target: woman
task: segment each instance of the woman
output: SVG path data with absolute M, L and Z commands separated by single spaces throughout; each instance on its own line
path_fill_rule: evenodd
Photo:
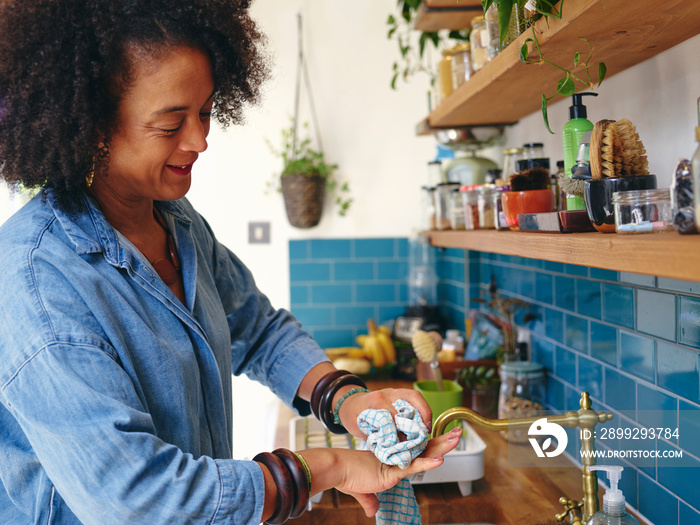
M 206 148 L 211 116 L 224 125 L 240 122 L 243 103 L 256 101 L 266 71 L 261 48 L 262 37 L 247 13 L 247 3 L 223 0 L 96 0 L 90 1 L 20 0 L 0 3 L 0 160 L 5 181 L 44 189 L 0 228 L 0 305 L 0 522 L 5 523 L 258 523 L 263 520 L 282 521 L 311 494 L 333 487 L 355 496 L 370 516 L 378 510 L 375 494 L 389 488 L 405 476 L 439 466 L 442 456 L 457 445 L 459 432 L 434 439 L 405 472 L 382 464 L 369 452 L 314 449 L 287 457 L 282 452 L 246 461 L 231 460 L 231 375 L 245 374 L 266 385 L 300 414 L 320 414 L 361 437 L 356 418 L 365 408 L 391 409 L 398 398 L 410 402 L 427 422 L 432 417 L 425 401 L 413 390 L 364 391 L 360 379 L 337 372 L 288 312 L 273 309 L 243 264 L 217 240 L 205 221 L 186 200 L 195 161 Z

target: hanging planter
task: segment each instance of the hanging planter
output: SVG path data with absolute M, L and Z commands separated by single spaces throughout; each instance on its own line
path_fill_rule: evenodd
M 282 158 L 283 168 L 279 178 L 275 177 L 268 185 L 268 190 L 275 189 L 283 193 L 287 216 L 291 225 L 298 228 L 311 228 L 319 223 L 322 215 L 326 192 L 330 193 L 341 217 L 345 215 L 352 201 L 349 197 L 349 187 L 347 183 L 339 184 L 334 174 L 339 165 L 326 162 L 324 155 L 305 62 L 301 38 L 302 30 L 302 14 L 298 15 L 299 55 L 295 99 L 295 111 L 290 127 L 282 130 L 282 147 L 278 150 L 268 141 L 268 145 L 273 153 Z M 308 136 L 308 123 L 303 124 L 305 135 L 299 138 L 299 103 L 302 75 L 306 84 L 309 103 L 316 131 L 317 150 L 313 148 L 311 140 Z
M 320 221 L 322 215 L 326 189 L 324 177 L 320 175 L 288 174 L 281 177 L 281 188 L 284 200 L 287 217 L 291 225 L 298 228 L 310 228 L 316 226 Z

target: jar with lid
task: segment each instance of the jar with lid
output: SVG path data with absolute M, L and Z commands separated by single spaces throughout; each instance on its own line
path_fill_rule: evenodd
M 479 222 L 478 201 L 479 189 L 480 185 L 465 185 L 460 188 L 460 192 L 462 196 L 463 210 L 465 229 L 470 230 L 478 229 L 480 227 Z
M 516 161 L 522 157 L 523 152 L 523 148 L 513 147 L 515 148 L 508 148 L 503 150 L 503 163 L 502 178 L 508 181 L 512 175 L 516 173 Z
M 447 230 L 451 229 L 450 210 L 450 201 L 452 189 L 459 188 L 459 183 L 441 183 L 436 186 L 435 193 L 436 223 L 436 230 Z
M 471 25 L 472 29 L 470 35 L 470 40 L 472 64 L 472 68 L 475 72 L 482 68 L 489 60 L 489 49 L 491 40 L 493 33 L 491 26 L 483 16 L 477 16 L 472 19 Z M 498 38 L 498 27 L 496 26 L 495 38 Z
M 628 234 L 655 232 L 660 232 L 673 229 L 671 208 L 670 189 L 649 189 L 647 190 L 638 190 L 617 192 L 613 193 L 612 201 L 614 209 L 615 223 L 615 229 L 617 233 Z
M 421 189 L 421 201 L 422 221 L 421 228 L 427 230 L 436 230 L 436 219 L 435 196 L 435 186 L 423 186 Z
M 491 229 L 495 228 L 495 215 L 493 205 L 493 192 L 496 187 L 492 184 L 485 184 L 478 187 L 478 206 L 479 228 L 486 229 Z
M 673 223 L 674 228 L 681 234 L 691 234 L 698 233 L 695 222 L 694 191 L 692 178 L 691 161 L 687 159 L 679 159 L 674 171 L 674 175 L 671 182 L 671 199 Z
M 499 397 L 499 409 L 498 413 L 499 419 L 507 419 L 533 417 L 539 416 L 544 409 L 545 387 L 545 375 L 543 366 L 538 363 L 526 361 L 514 361 L 503 363 L 500 368 L 501 386 Z M 521 429 L 510 429 L 506 432 L 502 432 L 502 436 L 507 438 L 511 442 L 528 442 L 528 428 Z
M 452 48 L 452 79 L 453 89 L 456 90 L 470 78 L 472 71 L 471 46 L 467 41 Z
M 497 180 L 501 178 L 502 169 L 488 169 L 486 175 L 485 182 L 488 184 L 494 184 Z
M 484 17 L 488 26 L 489 34 L 488 56 L 488 60 L 492 60 L 500 51 L 500 39 L 498 19 L 498 8 L 495 2 L 491 4 L 491 5 L 485 13 Z
M 452 49 L 444 49 L 442 52 L 442 57 L 437 66 L 437 104 L 439 104 L 443 101 L 453 92 L 452 69 Z
M 462 199 L 459 188 L 457 187 L 450 191 L 448 209 L 449 207 L 449 214 L 451 229 L 456 230 L 465 230 L 465 219 L 464 210 L 462 204 Z
M 510 190 L 509 184 L 504 186 L 497 186 L 493 188 L 492 197 L 492 207 L 494 215 L 494 225 L 497 230 L 510 230 L 506 222 L 503 210 L 502 202 L 501 198 L 503 193 Z
M 529 159 L 540 158 L 545 157 L 544 152 L 544 148 L 543 143 L 535 142 L 523 144 L 523 158 Z

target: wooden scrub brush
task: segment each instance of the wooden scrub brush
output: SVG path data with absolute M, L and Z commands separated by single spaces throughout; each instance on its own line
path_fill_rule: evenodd
M 597 122 L 592 130 L 590 146 L 590 166 L 591 174 L 594 179 L 643 175 L 648 175 L 648 162 L 646 156 L 646 151 L 633 124 L 627 118 L 616 121 L 605 119 Z
M 441 371 L 438 361 L 438 354 L 442 346 L 442 337 L 436 332 L 427 332 L 419 330 L 412 335 L 412 344 L 415 354 L 421 362 L 429 363 L 433 373 L 439 392 L 444 390 Z

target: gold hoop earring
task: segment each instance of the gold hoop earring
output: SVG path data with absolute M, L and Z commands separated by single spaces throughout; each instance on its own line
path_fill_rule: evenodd
M 95 169 L 95 161 L 93 157 L 92 167 L 88 175 L 86 176 L 85 181 L 87 188 L 90 188 L 92 184 L 94 179 Z

